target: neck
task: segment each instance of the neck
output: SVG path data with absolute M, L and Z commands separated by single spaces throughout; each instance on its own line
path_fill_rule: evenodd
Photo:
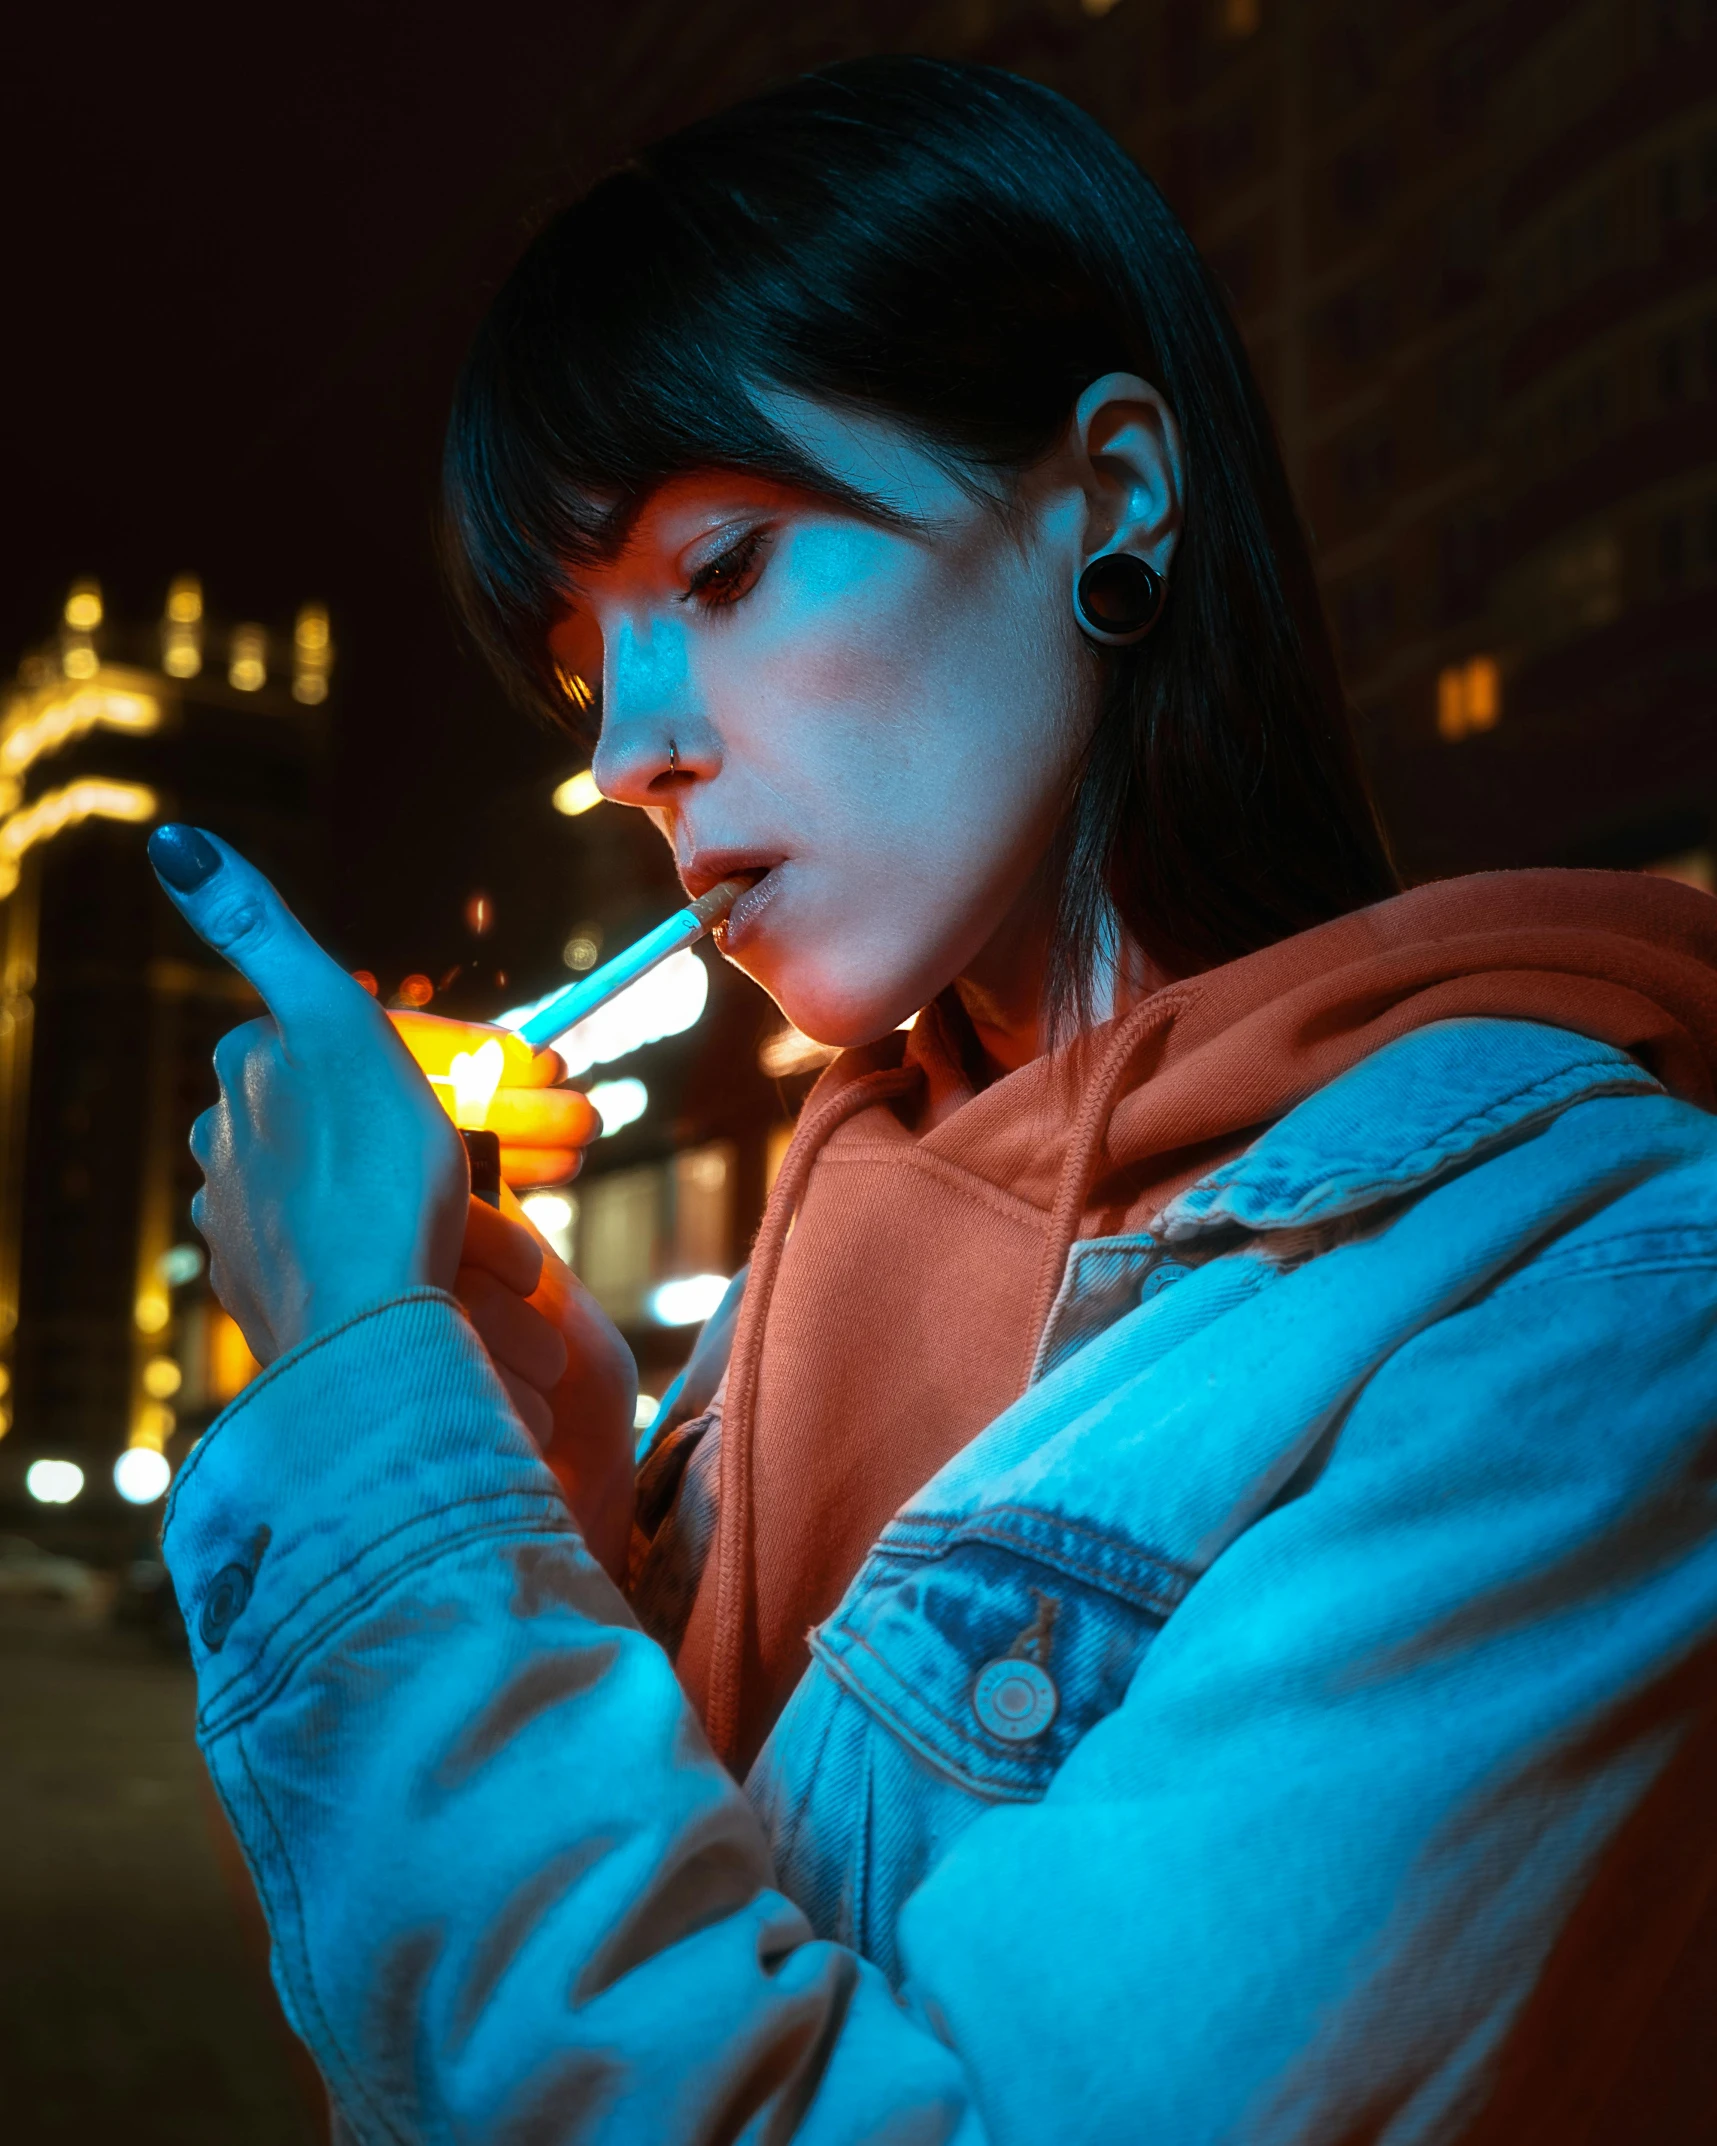
M 1039 908 L 1013 915 L 953 985 L 969 1021 L 990 1079 L 999 1078 L 1031 1062 L 1048 1048 L 1046 1025 L 1052 922 Z M 1121 1014 L 1172 979 L 1149 960 L 1130 938 L 1126 938 L 1093 978 L 1092 1003 L 1097 1021 Z

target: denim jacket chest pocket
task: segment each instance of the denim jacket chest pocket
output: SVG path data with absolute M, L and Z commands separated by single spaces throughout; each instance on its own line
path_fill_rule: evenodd
M 813 1657 L 838 1685 L 936 1771 L 973 1795 L 988 1801 L 1036 1801 L 1079 1740 L 1120 1704 L 1152 1639 L 1191 1583 L 1192 1574 L 1124 1540 L 1044 1510 L 1014 1504 L 955 1519 L 917 1511 L 888 1527 L 840 1609 L 811 1636 Z

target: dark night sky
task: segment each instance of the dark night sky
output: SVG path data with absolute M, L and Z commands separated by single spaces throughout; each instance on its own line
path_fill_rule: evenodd
M 551 956 L 569 919 L 554 889 L 578 835 L 546 809 L 547 790 L 574 758 L 511 711 L 456 636 L 436 580 L 429 532 L 441 427 L 461 353 L 484 302 L 535 220 L 633 144 L 698 109 L 848 48 L 916 42 L 929 11 L 905 5 L 820 10 L 819 47 L 794 46 L 792 23 L 731 4 L 686 8 L 645 0 L 579 0 L 493 9 L 314 5 L 242 15 L 229 9 L 42 10 L 11 43 L 3 164 L 7 443 L 0 667 L 50 630 L 74 575 L 99 576 L 113 617 L 153 618 L 174 570 L 200 571 L 215 615 L 285 622 L 303 598 L 329 602 L 340 654 L 332 939 L 345 958 L 387 971 L 456 957 L 463 894 L 486 885 L 499 902 L 503 941 L 527 967 Z

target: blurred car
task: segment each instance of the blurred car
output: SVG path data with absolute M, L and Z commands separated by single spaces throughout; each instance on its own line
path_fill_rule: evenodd
M 84 1603 L 91 1599 L 95 1577 L 89 1567 L 77 1560 L 47 1552 L 24 1537 L 0 1535 L 0 1599 L 51 1600 Z

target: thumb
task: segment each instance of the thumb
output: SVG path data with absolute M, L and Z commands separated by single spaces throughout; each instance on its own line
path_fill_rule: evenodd
M 269 881 L 226 843 L 179 822 L 156 827 L 148 841 L 149 860 L 179 911 L 207 945 L 227 959 L 262 997 L 286 1041 L 345 1025 L 359 1009 L 373 1016 L 372 1001 L 298 922 Z

